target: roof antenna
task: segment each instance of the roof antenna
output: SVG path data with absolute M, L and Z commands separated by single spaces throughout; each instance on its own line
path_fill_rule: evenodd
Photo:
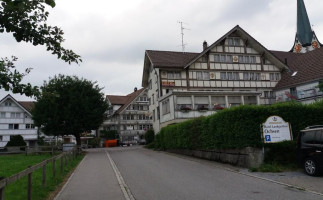
M 188 43 L 184 43 L 184 30 L 191 30 L 184 27 L 183 26 L 183 22 L 179 21 L 177 22 L 180 23 L 181 27 L 181 36 L 182 34 L 181 39 L 182 44 L 181 45 L 182 49 L 182 53 L 186 52 L 185 51 L 185 47 L 187 44 Z

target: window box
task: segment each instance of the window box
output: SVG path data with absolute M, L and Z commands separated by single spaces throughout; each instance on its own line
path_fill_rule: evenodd
M 192 109 L 191 108 L 187 106 L 184 106 L 180 107 L 180 110 L 183 112 L 188 112 Z
M 205 111 L 209 110 L 208 106 L 206 105 L 198 105 L 197 108 L 198 111 L 201 112 L 207 112 Z
M 225 108 L 219 105 L 215 105 L 214 108 L 214 110 L 223 110 Z

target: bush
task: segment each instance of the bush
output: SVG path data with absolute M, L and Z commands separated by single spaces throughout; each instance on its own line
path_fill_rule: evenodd
M 103 139 L 111 140 L 118 139 L 119 137 L 118 131 L 116 130 L 108 130 L 110 131 L 105 130 L 101 130 L 100 133 L 100 137 L 105 138 Z
M 155 134 L 153 129 L 148 129 L 150 130 L 147 130 L 144 136 L 145 138 L 146 144 L 150 144 L 150 143 L 154 142 Z
M 168 126 L 161 129 L 160 133 L 155 136 L 155 148 L 160 149 L 210 149 L 233 148 L 256 147 L 262 147 L 264 144 L 262 139 L 261 126 L 269 116 L 278 115 L 291 124 L 294 139 L 296 139 L 299 131 L 311 125 L 323 124 L 323 102 L 307 105 L 295 102 L 287 102 L 283 103 L 280 103 L 269 106 L 261 105 L 245 105 L 228 109 L 225 109 L 213 115 L 206 117 L 202 117 L 190 120 L 177 124 Z
M 284 141 L 284 142 L 269 144 L 265 144 L 265 163 L 273 163 L 281 165 L 296 164 L 296 148 L 297 146 L 296 141 Z
M 96 137 L 91 139 L 90 140 L 89 142 L 90 144 L 93 148 L 99 147 L 101 139 Z
M 13 146 L 26 146 L 26 143 L 21 135 L 13 135 L 15 136 L 10 136 L 10 140 L 7 144 L 6 146 L 8 147 Z

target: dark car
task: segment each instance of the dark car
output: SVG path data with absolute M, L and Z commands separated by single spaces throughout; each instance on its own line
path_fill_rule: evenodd
M 312 126 L 308 127 L 301 131 L 298 137 L 297 146 L 297 156 L 298 160 L 302 165 L 303 166 L 305 171 L 308 175 L 315 176 L 321 175 L 323 172 L 323 125 L 319 125 L 315 126 Z

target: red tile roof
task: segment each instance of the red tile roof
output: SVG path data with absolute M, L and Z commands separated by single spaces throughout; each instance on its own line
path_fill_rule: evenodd
M 116 113 L 120 113 L 123 110 L 142 92 L 145 88 L 142 88 L 125 96 L 109 95 L 106 96 L 106 97 L 110 102 L 111 104 L 116 105 L 121 105 L 121 106 L 117 111 Z
M 111 95 L 107 95 L 106 97 L 110 102 L 112 104 L 117 105 L 121 105 L 125 104 L 128 98 L 129 97 L 123 96 Z
M 19 104 L 23 107 L 29 112 L 31 112 L 31 111 L 34 107 L 34 103 L 36 102 L 28 101 L 18 101 Z
M 166 51 L 161 51 L 147 50 L 146 53 L 147 55 L 150 59 L 154 66 L 154 67 L 159 68 L 182 68 L 193 59 L 201 53 L 180 52 Z
M 127 100 L 123 106 L 119 108 L 117 112 L 118 114 L 126 108 L 140 93 L 141 95 L 141 92 L 146 88 L 140 88 L 142 89 L 138 90 L 135 92 L 129 94 L 125 97 L 128 97 Z
M 290 88 L 298 85 L 307 83 L 312 81 L 323 80 L 323 48 L 322 48 L 303 54 L 299 54 L 286 52 L 282 53 L 283 52 L 276 52 L 277 54 L 286 55 L 290 55 L 288 62 L 288 66 L 290 69 L 290 71 L 284 72 L 283 71 L 281 79 L 276 86 L 276 89 Z M 296 71 L 298 73 L 294 76 L 290 76 Z

